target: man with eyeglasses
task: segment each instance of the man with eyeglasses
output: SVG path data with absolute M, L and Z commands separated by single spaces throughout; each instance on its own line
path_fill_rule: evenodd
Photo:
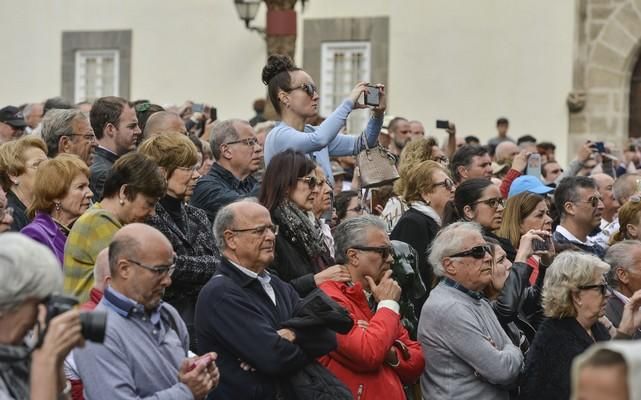
M 78 156 L 89 166 L 93 164 L 95 152 L 98 144 L 89 120 L 85 114 L 79 110 L 75 109 L 53 109 L 48 112 L 42 121 L 41 134 L 47 145 L 48 157 L 53 158 L 61 153 L 74 154 Z
M 618 210 L 621 206 L 614 194 L 614 185 L 615 179 L 607 174 L 601 173 L 591 175 L 591 177 L 597 185 L 597 189 L 601 197 L 604 206 L 599 227 L 599 232 L 591 235 L 588 239 L 589 242 L 595 243 L 607 250 L 609 246 L 609 240 L 612 235 L 619 230 Z
M 209 219 L 213 222 L 219 209 L 224 206 L 243 197 L 256 195 L 259 186 L 252 174 L 260 168 L 262 157 L 262 148 L 257 139 L 254 130 L 247 121 L 232 119 L 214 123 L 210 138 L 210 145 L 215 161 L 208 174 L 202 177 L 198 182 L 190 201 L 191 205 L 203 209 L 207 214 Z
M 86 398 L 117 398 L 202 399 L 218 384 L 219 374 L 215 361 L 215 352 L 197 358 L 188 356 L 189 339 L 186 325 L 172 306 L 162 301 L 163 292 L 171 283 L 175 256 L 171 244 L 161 232 L 145 224 L 133 223 L 124 227 L 116 233 L 109 247 L 109 265 L 111 273 L 111 281 L 96 309 L 106 311 L 108 315 L 104 344 L 86 343 L 85 347 L 74 352 L 74 359 L 83 384 Z
M 625 240 L 615 244 L 608 248 L 604 260 L 611 267 L 606 276 L 607 282 L 610 288 L 611 294 L 607 300 L 606 311 L 606 316 L 613 325 L 618 328 L 622 318 L 625 304 L 630 303 L 630 299 L 635 292 L 641 290 L 641 242 L 634 240 Z M 633 336 L 636 339 L 641 339 L 641 330 L 636 330 Z
M 381 220 L 372 216 L 357 216 L 344 221 L 335 230 L 336 261 L 347 269 L 352 278 L 350 282 L 325 281 L 318 287 L 344 308 L 356 323 L 347 334 L 337 335 L 338 348 L 319 360 L 350 389 L 355 399 L 367 400 L 378 399 L 404 399 L 403 384 L 414 384 L 418 379 L 425 364 L 419 343 L 411 339 L 402 324 L 399 303 L 401 289 L 397 282 L 391 278 L 391 268 L 393 248 Z
M 209 400 L 221 399 L 266 400 L 289 398 L 281 393 L 288 378 L 318 357 L 334 349 L 336 345 L 336 338 L 333 332 L 321 326 L 310 330 L 282 328 L 282 324 L 293 317 L 300 300 L 299 296 L 292 286 L 266 271 L 274 258 L 274 249 L 278 226 L 273 224 L 268 210 L 257 202 L 242 200 L 221 208 L 216 217 L 214 224 L 215 237 L 223 258 L 216 268 L 216 273 L 201 290 L 196 307 L 196 329 L 199 352 L 215 352 L 219 354 L 219 368 L 224 378 L 217 389 L 210 395 Z M 313 343 L 312 348 L 304 344 Z
M 562 179 L 556 189 L 554 197 L 555 205 L 560 217 L 560 222 L 553 235 L 553 240 L 562 248 L 573 248 L 593 254 L 601 259 L 605 254 L 605 250 L 601 245 L 589 241 L 588 236 L 600 225 L 604 206 L 601 196 L 598 191 L 595 181 L 591 177 L 575 176 Z
M 431 292 L 421 312 L 418 330 L 418 339 L 422 345 L 426 366 L 421 379 L 422 397 L 432 399 L 510 399 L 508 386 L 517 382 L 523 363 L 523 356 L 520 349 L 513 344 L 501 326 L 488 300 L 482 293 L 492 280 L 492 247 L 484 241 L 479 224 L 467 222 L 457 222 L 442 229 L 433 242 L 429 259 L 436 275 L 442 278 L 440 282 Z

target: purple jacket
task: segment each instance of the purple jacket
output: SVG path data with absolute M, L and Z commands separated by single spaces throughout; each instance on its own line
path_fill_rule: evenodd
M 37 211 L 35 219 L 21 230 L 21 233 L 48 247 L 60 261 L 60 265 L 63 266 L 64 249 L 67 237 L 60 229 L 59 227 L 50 215 L 46 213 L 38 212 Z

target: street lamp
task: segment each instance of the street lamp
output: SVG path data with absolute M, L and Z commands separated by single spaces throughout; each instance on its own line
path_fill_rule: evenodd
M 262 28 L 251 26 L 249 25 L 255 18 L 262 0 L 234 0 L 235 7 L 239 16 L 245 23 L 247 29 L 259 32 L 259 33 L 264 34 L 265 30 Z

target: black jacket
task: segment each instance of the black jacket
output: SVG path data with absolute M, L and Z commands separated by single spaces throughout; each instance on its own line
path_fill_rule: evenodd
M 282 384 L 316 358 L 336 349 L 336 334 L 330 330 L 318 327 L 311 330 L 295 329 L 296 343 L 292 343 L 279 336 L 277 331 L 283 327 L 283 323 L 293 317 L 300 298 L 292 286 L 272 274 L 270 284 L 275 292 L 276 306 L 271 300 L 258 280 L 245 274 L 224 257 L 217 267 L 217 272 L 200 292 L 196 308 L 196 325 L 199 353 L 215 351 L 219 355 L 217 362 L 223 378 L 217 388 L 209 394 L 208 399 L 220 399 L 267 400 L 274 399 Z M 249 363 L 256 371 L 244 371 L 240 366 L 240 360 Z M 297 343 L 313 343 L 313 352 L 309 346 L 305 349 Z
M 250 175 L 242 181 L 238 180 L 231 172 L 227 170 L 218 163 L 214 163 L 211 168 L 208 174 L 200 178 L 191 197 L 190 204 L 203 210 L 207 213 L 208 218 L 213 222 L 219 209 L 230 203 L 235 201 L 240 198 L 257 195 L 257 191 L 258 187 L 256 179 Z
M 15 194 L 11 189 L 6 194 L 7 201 L 6 208 L 12 207 L 14 211 L 13 216 L 13 222 L 10 229 L 12 231 L 18 232 L 30 223 L 30 221 L 27 215 L 27 211 L 26 207 L 22 202 Z
M 147 223 L 162 232 L 171 243 L 176 254 L 176 268 L 172 276 L 172 284 L 165 291 L 164 300 L 173 305 L 178 311 L 188 327 L 190 338 L 190 349 L 195 350 L 196 335 L 194 329 L 194 319 L 196 300 L 201 289 L 214 273 L 216 264 L 220 261 L 220 256 L 216 245 L 211 226 L 204 211 L 189 205 L 181 205 L 182 224 L 180 228 L 159 201 L 155 208 L 156 214 L 148 218 Z
M 110 172 L 113 165 L 119 156 L 102 147 L 98 146 L 95 151 L 94 160 L 90 168 L 91 173 L 90 182 L 90 188 L 93 193 L 93 201 L 95 202 L 102 201 L 104 185 L 107 177 Z
M 440 228 L 435 220 L 414 208 L 410 208 L 402 216 L 390 234 L 390 239 L 405 242 L 414 248 L 418 254 L 418 267 L 420 275 L 427 290 L 426 298 L 434 284 L 434 277 L 433 268 L 428 261 L 428 251 L 431 244 Z M 419 313 L 421 308 L 418 308 Z
M 558 319 L 548 318 L 540 325 L 533 342 L 526 357 L 525 370 L 522 382 L 520 399 L 527 400 L 531 399 L 566 400 L 570 398 L 571 378 L 571 368 L 573 359 L 595 343 L 575 318 L 566 318 Z M 610 338 L 606 328 L 598 322 L 590 329 L 596 341 L 604 341 Z
M 616 295 L 612 294 L 608 300 L 606 306 L 606 316 L 614 326 L 618 328 L 623 314 L 624 305 L 621 299 L 619 299 Z M 641 330 L 637 330 L 633 337 L 635 339 L 641 339 Z

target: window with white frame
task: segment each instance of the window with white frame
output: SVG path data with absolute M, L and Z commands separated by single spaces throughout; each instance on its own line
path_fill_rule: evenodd
M 77 50 L 75 57 L 75 102 L 88 101 L 93 101 L 98 98 L 106 96 L 119 96 L 119 50 Z
M 325 117 L 331 114 L 350 93 L 358 81 L 364 81 L 369 82 L 371 70 L 371 51 L 369 42 L 324 42 L 321 47 L 321 72 L 320 95 L 320 114 Z M 347 132 L 356 134 L 360 134 L 365 128 L 369 118 L 369 109 L 353 110 L 347 121 Z

